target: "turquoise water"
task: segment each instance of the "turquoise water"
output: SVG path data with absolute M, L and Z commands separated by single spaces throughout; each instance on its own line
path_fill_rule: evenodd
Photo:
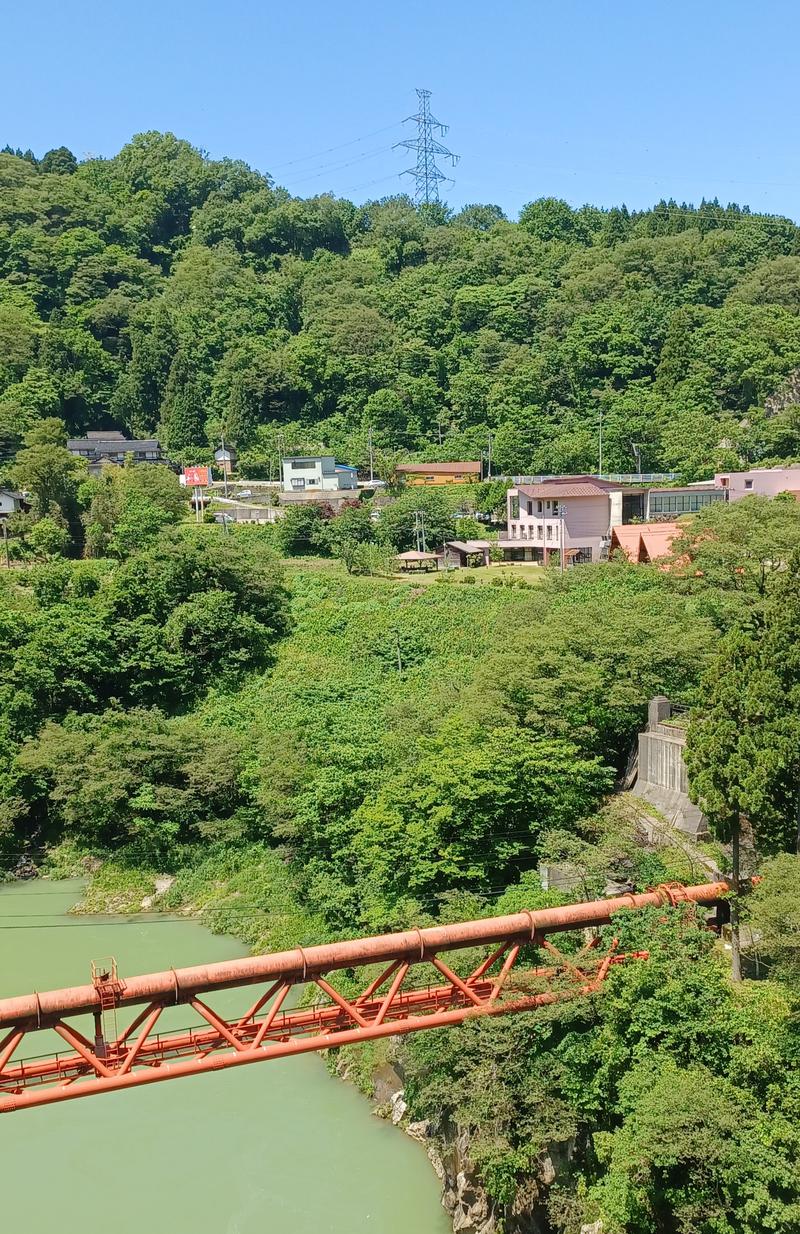
M 439 1184 L 421 1147 L 370 1113 L 369 1105 L 351 1087 L 330 1077 L 320 1059 L 308 1055 L 0 1116 L 0 1225 L 4 1234 L 324 1234 L 448 1234 L 450 1225 L 439 1204 Z M 65 912 L 80 895 L 80 882 L 33 882 L 0 888 L 0 997 L 90 981 L 90 960 L 115 955 L 122 976 L 246 954 L 234 940 L 214 936 L 195 922 L 168 922 L 158 918 L 66 917 Z M 42 1052 L 37 1038 L 27 1038 L 22 1053 Z M 235 1006 L 241 1006 L 241 993 L 227 992 Z

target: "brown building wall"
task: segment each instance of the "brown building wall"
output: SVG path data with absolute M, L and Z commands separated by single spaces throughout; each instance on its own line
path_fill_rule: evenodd
M 478 473 L 434 473 L 430 472 L 424 473 L 401 473 L 406 484 L 410 486 L 435 486 L 453 484 L 473 483 L 479 481 Z

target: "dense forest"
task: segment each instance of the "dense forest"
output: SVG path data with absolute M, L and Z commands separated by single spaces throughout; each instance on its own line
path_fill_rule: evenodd
M 240 162 L 211 160 L 171 134 L 139 134 L 114 157 L 79 162 L 63 147 L 41 158 L 8 148 L 0 156 L 0 448 L 9 454 L 39 418 L 56 415 L 75 433 L 90 427 L 120 427 L 139 435 L 158 434 L 176 459 L 201 460 L 222 430 L 240 449 L 245 470 L 266 475 L 280 454 L 324 445 L 349 462 L 365 463 L 369 428 L 379 452 L 478 458 L 492 436 L 495 467 L 506 474 L 596 470 L 602 417 L 605 470 L 632 470 L 635 444 L 645 470 L 675 470 L 692 479 L 714 468 L 800 455 L 800 427 L 790 375 L 800 366 L 800 230 L 791 221 L 709 201 L 694 207 L 664 201 L 648 212 L 570 206 L 553 198 L 533 200 L 513 223 L 494 205 L 471 205 L 456 213 L 439 204 L 418 209 L 403 195 L 359 205 L 326 195 L 300 200 Z

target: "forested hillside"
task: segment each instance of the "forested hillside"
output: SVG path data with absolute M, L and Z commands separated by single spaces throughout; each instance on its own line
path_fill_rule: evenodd
M 360 205 L 328 196 L 298 199 L 238 161 L 212 161 L 170 134 L 139 134 L 113 158 L 78 162 L 62 147 L 37 162 L 30 153 L 0 153 L 0 447 L 8 455 L 38 418 L 57 415 L 74 431 L 113 425 L 139 435 L 158 433 L 176 458 L 202 458 L 222 428 L 239 447 L 248 471 L 266 471 L 279 452 L 324 445 L 349 461 L 364 463 L 369 426 L 378 449 L 443 457 L 479 456 L 492 430 L 495 465 L 507 473 L 595 470 L 602 413 L 605 469 L 631 470 L 636 443 L 646 470 L 674 469 L 691 479 L 713 468 L 800 455 L 800 415 L 782 384 L 800 364 L 800 230 L 791 221 L 712 203 L 691 207 L 662 202 L 651 211 L 602 210 L 541 197 L 512 222 L 492 205 L 472 205 L 453 215 L 442 206 L 415 209 L 405 196 Z

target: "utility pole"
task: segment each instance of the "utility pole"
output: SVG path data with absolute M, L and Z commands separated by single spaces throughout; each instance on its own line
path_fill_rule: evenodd
M 598 475 L 602 477 L 603 471 L 603 410 L 601 404 L 599 412 L 599 460 Z
M 418 510 L 414 512 L 414 532 L 416 548 L 417 552 L 427 552 L 426 541 L 426 536 L 424 518 L 424 511 Z
M 222 462 L 224 491 L 224 495 L 227 500 L 228 497 L 228 476 L 227 461 L 225 457 L 226 452 L 224 436 L 221 436 L 221 446 L 223 457 Z
M 417 204 L 439 202 L 439 182 L 448 179 L 436 164 L 436 156 L 449 159 L 454 168 L 460 158 L 433 138 L 435 130 L 443 137 L 449 128 L 431 115 L 429 102 L 432 91 L 417 88 L 416 92 L 419 102 L 418 114 L 408 117 L 405 122 L 416 122 L 418 137 L 397 142 L 394 148 L 405 148 L 416 153 L 416 166 L 406 170 L 400 175 L 410 175 L 415 181 L 414 199 Z
M 368 439 L 369 461 L 369 476 L 370 484 L 374 483 L 374 468 L 373 445 L 372 427 L 371 424 L 368 428 Z
M 6 568 L 10 570 L 10 561 L 8 543 L 8 531 L 6 519 L 2 519 L 2 523 L 4 546 Z
M 560 574 L 563 575 L 565 570 L 565 521 L 566 507 L 561 503 L 558 508 L 560 521 L 559 528 L 559 556 Z

